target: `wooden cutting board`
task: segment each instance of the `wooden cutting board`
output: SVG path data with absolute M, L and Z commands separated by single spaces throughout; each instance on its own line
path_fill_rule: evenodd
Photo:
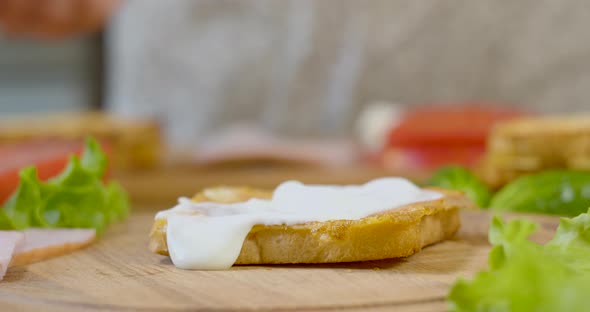
M 175 311 L 187 310 L 202 311 L 328 311 L 336 310 L 355 311 L 444 311 L 446 306 L 445 297 L 455 278 L 462 276 L 468 277 L 486 266 L 488 250 L 487 233 L 490 215 L 484 212 L 462 212 L 463 226 L 455 239 L 429 247 L 409 258 L 346 264 L 322 265 L 252 266 L 235 267 L 227 271 L 187 271 L 176 269 L 167 258 L 152 254 L 147 250 L 148 234 L 154 213 L 142 211 L 132 216 L 126 223 L 115 226 L 97 243 L 87 249 L 70 255 L 23 267 L 11 268 L 4 281 L 0 282 L 0 310 L 58 311 L 97 310 L 120 311 L 127 310 L 152 311 L 156 310 Z M 550 217 L 530 217 L 541 223 L 541 229 L 535 239 L 543 241 L 550 237 L 557 224 L 557 219 Z

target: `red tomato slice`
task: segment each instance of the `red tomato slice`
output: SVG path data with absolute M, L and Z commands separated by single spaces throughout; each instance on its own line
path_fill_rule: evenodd
M 487 136 L 492 128 L 497 122 L 525 115 L 525 113 L 511 109 L 496 108 L 491 104 L 486 107 L 479 105 L 440 106 L 417 109 L 406 114 L 401 123 L 390 132 L 388 139 L 388 146 L 430 146 L 434 145 L 441 146 L 481 144 L 485 144 Z
M 493 127 L 498 122 L 523 116 L 528 114 L 514 109 L 498 108 L 497 104 L 467 104 L 448 106 L 447 105 L 431 106 L 414 110 L 407 113 L 399 125 L 392 129 L 389 134 L 387 143 L 382 154 L 381 160 L 385 167 L 397 170 L 408 169 L 412 170 L 429 169 L 452 163 L 470 166 L 475 164 L 483 155 L 488 135 Z
M 397 171 L 428 170 L 449 164 L 459 164 L 471 167 L 475 165 L 481 158 L 485 150 L 485 145 L 473 145 L 471 146 L 461 146 L 443 147 L 439 146 L 425 147 L 418 147 L 414 148 L 410 147 L 391 148 L 385 151 L 382 156 L 382 162 L 385 167 L 392 170 Z

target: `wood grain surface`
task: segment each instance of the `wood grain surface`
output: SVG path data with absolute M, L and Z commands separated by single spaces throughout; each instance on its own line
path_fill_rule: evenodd
M 114 226 L 95 245 L 73 254 L 28 266 L 10 268 L 4 281 L 0 282 L 0 305 L 2 311 L 60 311 L 97 310 L 120 311 L 132 310 L 147 311 L 185 311 L 334 311 L 444 311 L 446 306 L 445 297 L 454 280 L 460 276 L 468 277 L 486 265 L 488 251 L 487 232 L 490 215 L 485 212 L 462 212 L 463 227 L 454 239 L 429 247 L 410 258 L 345 264 L 269 266 L 239 266 L 226 271 L 188 271 L 176 269 L 168 258 L 152 254 L 147 250 L 148 234 L 154 212 L 144 210 L 135 213 L 126 223 Z M 543 224 L 536 240 L 548 240 L 557 224 L 557 219 L 549 217 L 534 217 Z

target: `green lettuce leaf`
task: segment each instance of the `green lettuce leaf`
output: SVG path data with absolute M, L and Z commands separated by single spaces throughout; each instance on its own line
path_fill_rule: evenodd
M 572 219 L 563 218 L 552 241 L 544 245 L 536 244 L 528 239 L 538 226 L 534 223 L 526 220 L 517 220 L 505 223 L 499 218 L 494 218 L 490 228 L 490 242 L 494 245 L 489 257 L 490 270 L 478 273 L 472 281 L 459 279 L 452 288 L 449 297 L 450 311 L 586 311 L 590 301 L 590 268 L 589 262 L 590 256 L 590 215 L 586 213 Z
M 41 192 L 41 183 L 38 178 L 36 168 L 32 167 L 28 167 L 21 170 L 19 174 L 20 180 L 19 185 L 16 191 L 7 201 L 4 207 L 4 212 L 11 221 L 15 229 L 23 229 L 34 226 L 40 225 L 36 217 L 35 212 L 42 203 Z
M 11 220 L 6 214 L 3 209 L 0 209 L 0 230 L 13 230 L 16 228 L 15 227 Z
M 569 249 L 581 247 L 580 248 L 590 249 L 590 209 L 588 213 L 581 214 L 574 218 L 561 218 L 559 226 L 554 237 L 547 245 L 556 248 L 561 249 L 564 253 Z
M 102 150 L 100 144 L 96 140 L 92 138 L 87 138 L 86 143 L 85 150 L 82 156 L 81 163 L 82 167 L 87 171 L 91 173 L 96 177 L 100 177 L 104 176 L 107 166 L 108 162 L 107 158 L 105 154 Z
M 47 183 L 54 185 L 69 186 L 74 187 L 100 183 L 100 180 L 104 174 L 106 157 L 99 148 L 97 151 L 97 142 L 93 140 L 87 140 L 86 146 L 81 159 L 79 159 L 76 155 L 72 155 L 65 169 L 57 176 L 50 179 Z
M 109 208 L 108 222 L 117 222 L 126 219 L 129 213 L 129 200 L 127 194 L 119 183 L 112 181 L 107 185 L 106 191 L 106 195 L 107 205 L 110 209 Z
M 586 311 L 590 302 L 590 298 L 587 294 L 590 290 L 590 281 L 587 275 L 581 275 L 574 269 L 566 265 L 558 259 L 552 258 L 540 248 L 533 248 L 529 245 L 524 245 L 522 250 L 511 257 L 509 261 L 503 261 L 503 265 L 495 269 L 477 274 L 472 281 L 459 280 L 453 287 L 449 296 L 451 311 L 468 311 L 473 312 L 482 311 L 516 311 L 520 312 L 547 311 Z
M 429 186 L 435 186 L 449 189 L 458 190 L 463 192 L 480 207 L 487 208 L 491 198 L 491 193 L 487 186 L 473 173 L 468 169 L 464 167 L 456 165 L 449 165 L 438 169 L 433 175 L 428 183 Z
M 566 263 L 580 271 L 590 273 L 590 209 L 588 213 L 582 214 L 574 218 L 562 218 L 555 236 L 545 247 L 550 250 L 553 257 L 559 257 L 561 261 Z
M 45 182 L 39 181 L 35 167 L 24 168 L 20 173 L 20 181 L 18 189 L 8 200 L 0 216 L 0 229 L 24 229 L 30 227 L 52 227 L 95 228 L 100 234 L 110 223 L 122 220 L 127 216 L 129 208 L 128 198 L 122 187 L 117 182 L 111 182 L 106 186 L 102 180 L 107 164 L 107 158 L 96 141 L 88 138 L 81 158 L 71 156 L 66 168 L 58 175 Z
M 106 227 L 107 223 L 106 215 L 110 209 L 106 204 L 106 192 L 103 186 L 96 186 L 89 185 L 80 187 L 64 187 L 56 189 L 44 202 L 37 213 L 41 224 L 46 227 L 77 227 L 86 228 L 91 227 L 96 229 L 100 232 Z

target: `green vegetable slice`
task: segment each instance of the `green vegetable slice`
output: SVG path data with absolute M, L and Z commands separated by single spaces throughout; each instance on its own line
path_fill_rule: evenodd
M 490 209 L 499 210 L 538 213 L 551 214 L 567 216 L 575 216 L 586 211 L 586 209 L 590 204 L 590 172 L 573 171 L 565 170 L 556 170 L 523 176 L 513 181 L 500 190 L 492 199 Z

